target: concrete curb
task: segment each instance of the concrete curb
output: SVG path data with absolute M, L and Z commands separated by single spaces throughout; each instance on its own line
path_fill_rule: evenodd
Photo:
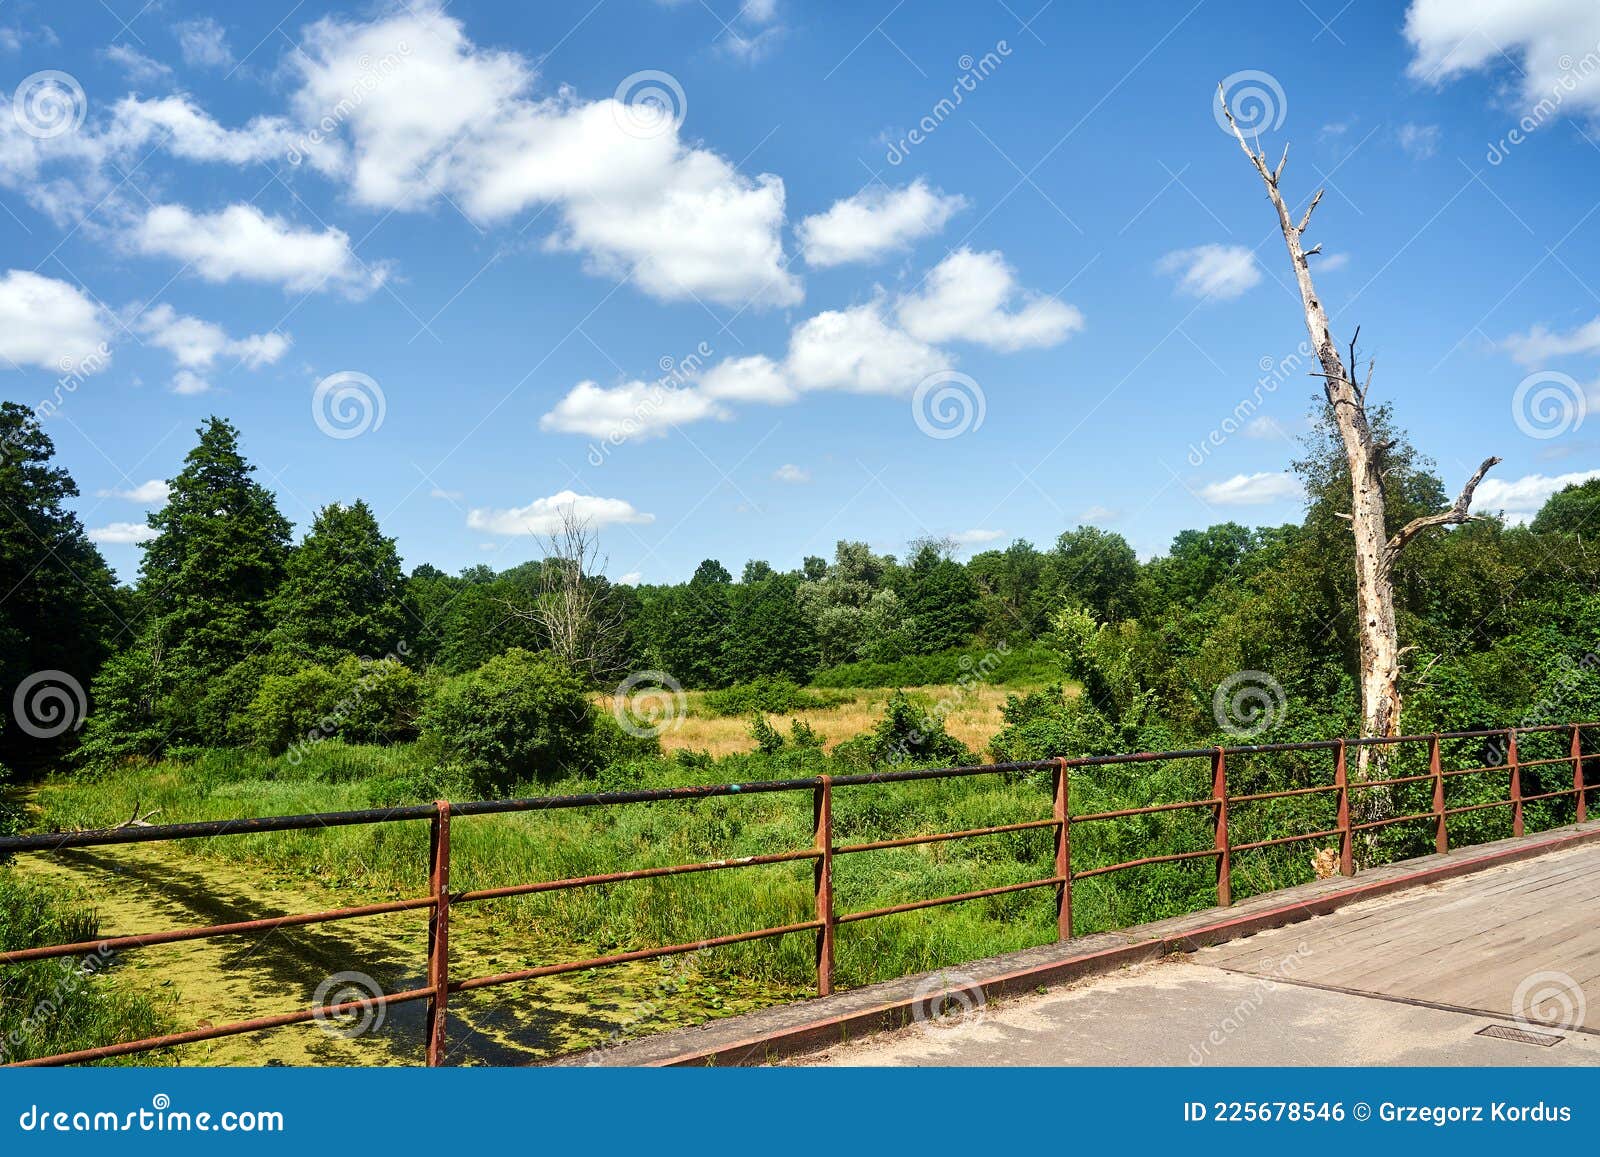
M 596 1050 L 555 1061 L 557 1065 L 674 1067 L 759 1065 L 831 1047 L 857 1037 L 902 1028 L 915 1020 L 918 1007 L 965 994 L 987 1001 L 1097 976 L 1178 952 L 1187 952 L 1336 911 L 1349 905 L 1600 840 L 1600 820 L 1390 865 L 1363 873 L 1366 882 L 1355 885 L 1340 876 L 1250 898 L 1230 908 L 1214 908 L 1117 932 L 1093 935 L 888 982 L 715 1022 L 697 1029 L 682 1029 L 612 1048 Z

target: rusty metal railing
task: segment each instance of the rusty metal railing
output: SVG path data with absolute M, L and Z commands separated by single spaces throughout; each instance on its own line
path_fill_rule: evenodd
M 0 856 L 77 848 L 344 826 L 427 821 L 430 826 L 428 895 L 388 902 L 154 933 L 111 936 L 90 942 L 41 946 L 0 953 L 0 966 L 420 910 L 428 912 L 427 982 L 421 987 L 340 1003 L 16 1062 L 18 1066 L 78 1064 L 426 1000 L 426 1060 L 431 1067 L 445 1062 L 448 997 L 454 994 L 568 973 L 802 933 L 814 934 L 818 995 L 833 991 L 834 935 L 839 925 L 1039 888 L 1055 889 L 1058 939 L 1071 938 L 1073 882 L 1155 864 L 1215 860 L 1217 904 L 1232 904 L 1232 858 L 1237 853 L 1338 837 L 1340 872 L 1355 874 L 1354 839 L 1363 832 L 1405 823 L 1432 821 L 1437 853 L 1449 851 L 1449 819 L 1467 813 L 1510 806 L 1514 836 L 1523 836 L 1525 804 L 1572 796 L 1577 823 L 1587 819 L 1587 793 L 1600 787 L 1585 783 L 1584 763 L 1600 764 L 1600 754 L 1583 752 L 1583 741 L 1600 723 L 1572 723 L 1387 738 L 1347 739 L 1226 747 L 688 787 L 405 806 L 396 808 L 160 825 L 0 838 Z M 460 904 L 638 880 L 806 861 L 814 864 L 814 916 L 808 920 L 682 943 L 455 980 L 449 969 L 449 915 Z M 453 818 L 753 795 L 766 793 L 810 793 L 813 798 L 813 844 L 784 852 L 453 892 L 450 888 L 450 832 Z M 1054 840 L 1053 871 L 1044 878 L 841 914 L 834 905 L 834 860 L 840 856 L 1028 830 L 1049 830 Z M 988 827 L 835 845 L 831 801 L 835 790 L 857 786 L 1047 771 L 1051 779 L 1052 811 L 1048 818 Z M 1193 759 L 1210 760 L 1212 791 L 1206 798 L 1089 813 L 1071 814 L 1072 769 Z M 1192 809 L 1212 812 L 1213 846 L 1072 870 L 1071 832 L 1081 825 Z M 1238 843 L 1231 839 L 1230 810 L 1234 805 L 1336 793 L 1336 823 L 1330 828 Z M 1229 792 L 1229 758 L 1292 752 L 1332 752 L 1334 763 L 1332 783 L 1236 795 Z M 1374 779 L 1352 778 L 1346 758 L 1351 749 L 1427 744 L 1427 773 Z M 1354 823 L 1356 792 L 1426 782 L 1433 785 L 1431 810 Z M 1507 774 L 1507 798 L 1447 807 L 1445 784 L 1458 776 Z M 1502 740 L 1502 763 L 1464 768 L 1442 768 L 1441 741 Z M 1518 735 L 1570 732 L 1568 755 L 1535 761 L 1519 758 Z M 1570 764 L 1571 786 L 1526 796 L 1521 787 L 1525 768 Z

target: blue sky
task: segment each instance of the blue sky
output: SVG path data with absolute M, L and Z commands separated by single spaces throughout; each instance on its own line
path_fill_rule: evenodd
M 1525 519 L 1561 479 L 1595 474 L 1600 334 L 1600 13 L 1590 0 L 1120 4 L 737 0 L 203 6 L 176 0 L 57 4 L 12 0 L 0 8 L 0 57 L 13 115 L 0 115 L 0 390 L 39 412 L 83 492 L 80 514 L 125 578 L 136 572 L 140 529 L 208 413 L 228 417 L 298 527 L 323 503 L 366 497 L 410 564 L 507 566 L 533 557 L 554 510 L 571 503 L 600 527 L 612 577 L 677 581 L 705 557 L 793 566 L 848 536 L 897 552 L 918 534 L 952 535 L 969 551 L 1095 522 L 1154 555 L 1185 527 L 1294 520 L 1302 499 L 1286 472 L 1315 387 L 1281 238 L 1255 172 L 1215 115 L 1218 81 L 1271 154 L 1292 145 L 1282 187 L 1297 209 L 1326 185 L 1308 240 L 1324 245 L 1314 271 L 1342 342 L 1359 323 L 1374 385 L 1454 489 L 1488 453 L 1503 455 L 1476 506 Z

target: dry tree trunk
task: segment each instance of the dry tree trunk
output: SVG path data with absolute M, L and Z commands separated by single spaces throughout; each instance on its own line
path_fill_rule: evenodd
M 1400 665 L 1392 570 L 1400 553 L 1419 533 L 1432 527 L 1467 522 L 1473 493 L 1486 472 L 1501 460 L 1491 456 L 1480 465 L 1449 510 L 1414 519 L 1391 537 L 1386 526 L 1385 483 L 1381 460 L 1383 448 L 1375 443 L 1365 409 L 1366 394 L 1371 382 L 1371 362 L 1364 383 L 1354 382 L 1355 341 L 1350 342 L 1348 370 L 1332 337 L 1328 319 L 1309 272 L 1309 258 L 1321 251 L 1320 243 L 1306 250 L 1301 241 L 1324 191 L 1318 189 L 1297 225 L 1280 193 L 1279 181 L 1287 160 L 1287 145 L 1277 166 L 1269 168 L 1266 152 L 1251 148 L 1227 107 L 1224 92 L 1221 106 L 1238 142 L 1261 177 L 1275 209 L 1299 289 L 1311 344 L 1319 358 L 1327 399 L 1344 446 L 1352 487 L 1350 511 L 1339 515 L 1350 523 L 1355 545 L 1356 604 L 1360 628 L 1360 678 L 1364 737 L 1386 737 L 1400 734 L 1401 697 L 1399 685 Z M 1382 750 L 1362 747 L 1356 771 L 1358 778 L 1381 778 Z M 1359 793 L 1381 814 L 1384 792 L 1376 789 Z

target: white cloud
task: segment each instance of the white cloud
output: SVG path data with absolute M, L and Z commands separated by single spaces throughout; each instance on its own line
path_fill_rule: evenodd
M 158 479 L 151 479 L 139 485 L 125 489 L 102 489 L 97 491 L 97 496 L 123 499 L 150 505 L 165 505 L 171 489 L 166 481 Z
M 452 501 L 456 501 L 464 497 L 464 492 L 435 487 L 430 490 L 430 497 L 437 499 Z
M 1600 43 L 1600 5 L 1587 0 L 1413 0 L 1406 14 L 1405 35 L 1415 51 L 1408 70 L 1413 78 L 1438 85 L 1466 73 L 1486 69 L 1513 72 L 1529 117 L 1540 124 L 1565 106 L 1583 110 L 1600 109 L 1600 69 L 1579 67 Z
M 1571 485 L 1580 484 L 1600 477 L 1600 469 L 1551 476 L 1536 473 L 1509 480 L 1485 478 L 1475 491 L 1472 506 L 1474 513 L 1502 513 L 1508 523 L 1518 524 L 1531 520 L 1553 494 Z
M 121 68 L 133 83 L 151 83 L 169 78 L 172 73 L 171 67 L 153 59 L 127 44 L 114 43 L 101 50 L 101 55 L 107 60 Z
M 1318 255 L 1317 268 L 1318 272 L 1335 272 L 1347 268 L 1350 262 L 1350 255 L 1346 252 L 1331 252 Z
M 157 531 L 143 523 L 125 522 L 113 522 L 105 526 L 89 529 L 87 533 L 91 540 L 98 543 L 117 544 L 135 544 L 145 542 L 157 537 Z
M 113 155 L 125 156 L 157 143 L 172 156 L 187 160 L 242 165 L 284 157 L 299 138 L 290 122 L 279 116 L 257 116 L 237 130 L 224 127 L 187 96 L 181 94 L 148 100 L 126 95 L 113 108 L 111 122 L 96 142 Z
M 230 338 L 220 325 L 194 317 L 179 314 L 169 305 L 163 303 L 150 308 L 135 323 L 136 328 L 150 339 L 150 343 L 171 353 L 180 367 L 194 370 L 210 368 L 219 356 L 235 357 L 245 368 L 254 369 L 277 362 L 290 347 L 289 336 L 275 332 L 251 335 L 238 339 Z
M 634 380 L 612 388 L 602 387 L 593 381 L 580 382 L 548 412 L 540 418 L 540 428 L 549 431 L 581 434 L 594 438 L 646 438 L 663 436 L 673 427 L 709 418 L 725 419 L 731 415 L 714 401 L 690 387 L 670 387 L 661 383 Z
M 782 482 L 794 484 L 801 484 L 810 482 L 812 477 L 810 472 L 794 464 L 783 464 L 773 474 L 774 479 Z
M 471 509 L 467 519 L 468 527 L 502 535 L 547 534 L 559 530 L 564 512 L 570 511 L 596 528 L 614 524 L 647 524 L 654 521 L 655 515 L 637 511 L 629 502 L 619 499 L 577 494 L 569 489 L 551 496 L 537 499 L 525 507 L 506 509 Z
M 618 585 L 629 586 L 637 586 L 642 580 L 642 573 L 638 571 L 630 571 L 619 577 L 616 581 Z
M 1260 282 L 1262 275 L 1251 249 L 1238 245 L 1206 244 L 1167 253 L 1157 264 L 1157 272 L 1179 275 L 1177 288 L 1181 292 L 1194 297 L 1231 300 L 1239 297 Z
M 1585 355 L 1600 352 L 1600 315 L 1566 333 L 1555 332 L 1537 323 L 1525 334 L 1513 334 L 1499 343 L 1523 366 L 1539 366 L 1551 359 L 1575 355 Z
M 1284 438 L 1289 438 L 1288 433 L 1274 417 L 1262 415 L 1253 419 L 1245 425 L 1242 431 L 1245 437 L 1262 440 Z
M 1082 523 L 1093 524 L 1118 521 L 1122 516 L 1122 511 L 1101 505 L 1093 505 L 1082 512 L 1079 518 Z
M 926 275 L 923 291 L 903 297 L 898 304 L 898 318 L 909 334 L 928 342 L 965 340 L 1006 351 L 1057 344 L 1084 327 L 1082 312 L 1053 298 L 1019 289 L 1015 274 L 1000 252 L 976 252 L 964 247 L 946 257 Z
M 1423 125 L 1412 123 L 1404 123 L 1397 131 L 1397 140 L 1403 150 L 1414 157 L 1420 159 L 1432 158 L 1437 152 L 1441 137 L 1441 127 L 1434 124 Z
M 1300 482 L 1291 474 L 1263 472 L 1252 474 L 1239 474 L 1225 481 L 1204 486 L 1199 494 L 1203 500 L 1214 505 L 1233 506 L 1264 505 L 1299 497 L 1303 492 Z
M 172 392 L 179 395 L 190 396 L 209 392 L 212 386 L 208 379 L 191 370 L 181 369 L 174 374 L 170 384 Z
M 796 393 L 785 377 L 783 367 L 764 355 L 725 359 L 705 371 L 698 382 L 698 391 L 708 398 L 725 401 L 781 404 L 794 400 Z
M 1005 532 L 1000 530 L 974 528 L 954 533 L 949 537 L 959 545 L 965 546 L 980 545 L 994 542 L 1003 537 Z
M 280 218 L 267 215 L 251 204 L 236 203 L 212 214 L 197 214 L 178 204 L 153 205 L 134 231 L 133 244 L 143 254 L 173 257 L 188 264 L 206 281 L 221 282 L 238 279 L 279 284 L 296 293 L 334 287 L 359 297 L 377 288 L 387 278 L 385 268 L 363 268 L 349 248 L 349 236 L 335 227 L 319 231 L 299 228 Z
M 909 393 L 929 374 L 948 367 L 950 358 L 887 322 L 879 302 L 844 309 L 825 311 L 805 321 L 792 332 L 787 364 L 789 379 L 801 390 L 841 390 L 859 393 L 899 395 Z
M 913 242 L 938 232 L 956 212 L 967 206 L 965 198 L 930 188 L 921 177 L 908 186 L 898 189 L 875 185 L 837 202 L 824 213 L 805 218 L 796 229 L 806 261 L 812 266 L 829 267 L 851 262 L 870 261 L 909 247 Z
M 224 68 L 233 63 L 233 55 L 227 41 L 225 29 L 213 18 L 208 16 L 175 24 L 173 30 L 178 40 L 180 50 L 186 63 L 196 67 L 215 68 Z
M 86 374 L 102 367 L 108 358 L 92 356 L 110 339 L 110 320 L 105 311 L 75 285 L 25 270 L 9 269 L 0 279 L 0 357 L 14 364 L 34 366 L 66 374 L 80 367 Z
M 653 116 L 610 97 L 586 103 L 566 88 L 550 98 L 532 96 L 536 68 L 518 53 L 482 48 L 433 3 L 421 2 L 402 12 L 365 24 L 330 16 L 308 27 L 289 66 L 299 74 L 293 105 L 302 122 L 315 123 L 336 108 L 347 110 L 332 138 L 308 153 L 312 165 L 347 182 L 357 203 L 380 208 L 423 209 L 446 195 L 475 221 L 488 226 L 543 204 L 556 207 L 557 228 L 550 247 L 581 253 L 590 269 L 607 276 L 627 276 L 645 293 L 664 300 L 707 299 L 738 307 L 795 304 L 803 297 L 800 281 L 786 270 L 782 244 L 784 183 L 772 174 L 747 178 L 717 153 L 682 142 L 676 117 Z M 361 100 L 349 97 L 359 83 Z

